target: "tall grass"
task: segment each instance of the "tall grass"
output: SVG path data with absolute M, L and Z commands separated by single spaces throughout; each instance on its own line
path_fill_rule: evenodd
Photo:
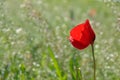
M 94 29 L 96 34 L 95 49 L 96 65 L 97 71 L 97 80 L 120 80 L 120 54 L 119 56 L 120 48 L 119 50 L 120 44 L 120 39 L 119 12 L 120 7 L 119 6 L 120 2 L 112 2 L 106 1 L 108 2 L 97 0 L 75 0 L 77 1 L 71 0 L 17 0 L 19 1 L 13 0 L 1 0 L 0 3 L 0 80 L 78 80 L 92 80 L 93 73 L 92 64 L 91 49 L 89 46 L 87 49 L 80 51 L 73 48 L 69 42 L 68 38 L 69 34 L 69 30 L 75 25 L 82 22 L 88 18 L 89 18 Z M 93 10 L 95 14 L 90 14 Z

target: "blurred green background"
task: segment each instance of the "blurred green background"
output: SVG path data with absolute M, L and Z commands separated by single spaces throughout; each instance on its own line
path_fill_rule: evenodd
M 95 45 L 95 53 L 97 69 L 97 80 L 120 80 L 120 0 L 0 0 L 0 80 L 78 80 L 82 80 L 81 77 L 82 75 L 83 80 L 93 80 L 93 66 L 91 50 L 90 46 L 82 51 L 73 48 L 68 39 L 70 29 L 76 25 L 83 22 L 87 19 L 89 19 L 92 26 L 95 31 L 96 35 Z

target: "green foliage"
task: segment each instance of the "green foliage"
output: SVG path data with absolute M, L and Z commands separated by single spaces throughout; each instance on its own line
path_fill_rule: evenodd
M 62 72 L 58 63 L 57 59 L 56 59 L 54 54 L 52 50 L 49 48 L 51 47 L 48 48 L 50 55 L 50 56 L 53 62 L 55 70 L 56 70 L 56 74 L 58 75 L 58 80 L 66 80 L 66 77 L 64 76 L 62 76 Z
M 72 47 L 68 39 L 70 29 L 77 24 L 83 22 L 86 18 L 90 19 L 92 27 L 94 28 L 96 34 L 95 47 L 95 54 L 97 66 L 97 80 L 120 80 L 120 54 L 119 56 L 120 48 L 119 50 L 120 44 L 120 17 L 119 13 L 120 5 L 119 7 L 120 2 L 113 1 L 107 0 L 102 1 L 98 0 L 69 0 L 1 0 L 0 3 L 0 80 L 92 80 L 93 74 L 93 65 L 92 61 L 91 46 L 81 51 L 78 50 Z

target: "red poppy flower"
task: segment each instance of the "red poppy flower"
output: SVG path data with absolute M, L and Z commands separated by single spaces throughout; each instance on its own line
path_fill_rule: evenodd
M 88 18 L 85 22 L 76 26 L 72 29 L 71 28 L 70 35 L 69 39 L 72 45 L 76 48 L 81 50 L 82 49 L 86 48 L 89 44 L 93 44 L 95 39 L 95 34 L 90 24 Z

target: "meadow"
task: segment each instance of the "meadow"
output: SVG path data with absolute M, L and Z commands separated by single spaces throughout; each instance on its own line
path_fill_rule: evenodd
M 120 80 L 120 0 L 0 0 L 0 80 L 93 80 L 93 63 L 91 50 L 91 46 L 90 46 L 83 50 L 79 50 L 74 48 L 69 41 L 68 36 L 69 38 L 69 31 L 76 25 L 83 22 L 87 19 L 89 19 L 93 29 L 94 29 L 96 36 L 95 43 L 94 43 L 96 63 L 96 80 Z

